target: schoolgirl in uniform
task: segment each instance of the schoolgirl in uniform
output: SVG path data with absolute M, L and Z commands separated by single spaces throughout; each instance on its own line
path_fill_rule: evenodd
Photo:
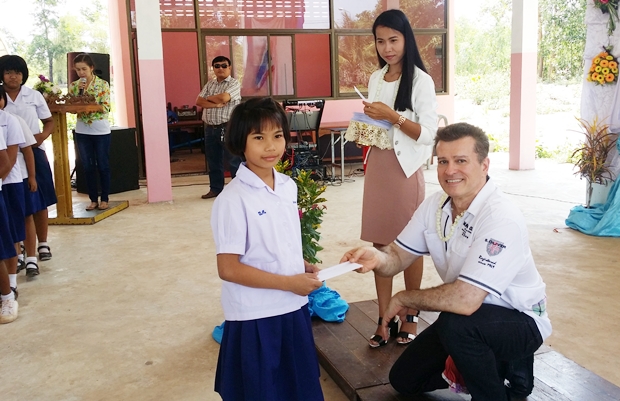
M 2 135 L 6 145 L 11 169 L 8 173 L 2 176 L 2 193 L 7 213 L 10 232 L 10 238 L 14 244 L 18 244 L 25 239 L 24 212 L 24 197 L 21 171 L 17 161 L 18 147 L 25 142 L 22 130 L 17 118 L 1 110 L 0 111 L 0 135 Z M 4 260 L 5 265 L 9 275 L 10 285 L 17 298 L 17 281 L 16 277 L 17 269 L 17 252 L 14 257 Z
M 11 232 L 9 227 L 8 218 L 3 196 L 1 196 L 2 190 L 2 178 L 8 174 L 12 167 L 7 150 L 4 134 L 0 132 L 0 298 L 1 303 L 0 308 L 0 324 L 13 322 L 18 317 L 18 304 L 15 298 L 15 293 L 11 290 L 10 282 L 6 266 L 4 261 L 16 257 L 16 253 L 12 241 Z M 5 131 L 8 124 L 0 121 L 0 131 Z M 0 118 L 6 117 L 3 113 Z
M 19 145 L 19 151 L 17 154 L 17 162 L 21 172 L 23 191 L 23 207 L 25 235 L 24 243 L 27 256 L 24 261 L 24 255 L 22 254 L 20 244 L 16 244 L 16 251 L 18 255 L 17 273 L 26 268 L 27 277 L 33 277 L 39 274 L 38 264 L 36 262 L 35 250 L 36 242 L 36 231 L 34 223 L 33 214 L 37 211 L 45 207 L 40 199 L 41 197 L 37 193 L 37 184 L 35 174 L 35 164 L 32 146 L 37 144 L 32 132 L 27 124 L 21 117 L 14 115 L 17 119 L 23 132 L 25 142 Z M 3 110 L 7 103 L 7 96 L 3 86 L 0 84 L 0 110 Z
M 8 95 L 6 111 L 21 117 L 27 122 L 37 141 L 37 145 L 33 147 L 36 167 L 36 178 L 38 186 L 37 194 L 43 207 L 34 213 L 34 219 L 38 241 L 37 251 L 41 262 L 53 258 L 47 239 L 48 233 L 48 207 L 57 203 L 51 168 L 45 152 L 45 146 L 44 142 L 54 129 L 54 123 L 51 113 L 43 96 L 38 92 L 24 85 L 28 78 L 28 68 L 24 59 L 16 55 L 5 55 L 0 58 L 0 79 Z M 39 125 L 40 120 L 43 124 L 43 129 Z
M 218 274 L 223 281 L 221 299 L 226 321 L 218 361 L 214 388 L 224 400 L 267 400 L 308 401 L 323 400 L 319 379 L 319 369 L 309 317 L 307 295 L 322 284 L 317 278 L 318 269 L 303 260 L 300 223 L 297 205 L 297 186 L 291 178 L 275 171 L 274 167 L 281 158 L 290 139 L 290 133 L 286 115 L 281 106 L 270 98 L 255 98 L 237 106 L 231 116 L 226 144 L 230 152 L 244 159 L 234 179 L 227 185 L 214 202 L 211 223 L 216 246 Z

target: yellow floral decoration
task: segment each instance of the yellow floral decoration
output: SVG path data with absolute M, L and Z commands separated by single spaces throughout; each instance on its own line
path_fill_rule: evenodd
M 611 53 L 612 48 L 610 47 L 604 49 L 604 51 L 597 55 L 593 60 L 587 76 L 587 81 L 592 82 L 598 85 L 615 84 L 618 80 L 618 75 L 619 71 L 618 66 L 618 61 Z

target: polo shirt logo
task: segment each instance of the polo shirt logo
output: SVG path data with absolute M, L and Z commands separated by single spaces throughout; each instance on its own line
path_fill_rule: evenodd
M 489 256 L 495 256 L 499 254 L 502 250 L 506 248 L 506 247 L 503 243 L 498 241 L 491 238 L 492 239 L 486 239 L 484 240 L 488 243 L 487 244 L 486 250 Z
M 262 210 L 258 212 L 258 215 L 261 216 L 266 214 L 267 213 L 263 210 Z

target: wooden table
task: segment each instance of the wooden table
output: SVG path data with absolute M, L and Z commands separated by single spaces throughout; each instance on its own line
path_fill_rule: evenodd
M 65 105 L 51 104 L 49 107 L 55 123 L 55 127 L 52 136 L 52 140 L 54 156 L 54 178 L 56 194 L 58 199 L 56 210 L 50 211 L 49 224 L 56 225 L 84 225 L 93 224 L 128 207 L 129 201 L 109 201 L 110 208 L 103 210 L 85 211 L 87 203 L 83 202 L 74 204 L 72 200 L 72 193 L 70 181 L 71 174 L 68 149 L 68 141 L 66 113 L 76 113 L 102 111 L 102 106 L 95 104 L 77 104 Z
M 176 131 L 181 131 L 182 128 L 194 130 L 194 134 L 198 134 L 199 139 L 194 139 L 183 143 L 171 146 L 170 149 L 171 152 L 176 149 L 181 147 L 190 146 L 202 142 L 204 139 L 204 124 L 202 120 L 179 120 L 178 122 L 168 123 L 168 133 L 170 134 Z

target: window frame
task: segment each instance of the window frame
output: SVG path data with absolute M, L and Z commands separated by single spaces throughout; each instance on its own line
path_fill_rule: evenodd
M 296 34 L 329 34 L 331 75 L 330 79 L 331 85 L 331 96 L 320 96 L 326 99 L 352 99 L 358 96 L 354 93 L 340 91 L 339 72 L 339 50 L 338 46 L 340 37 L 349 36 L 372 35 L 372 29 L 336 29 L 334 18 L 334 2 L 329 0 L 329 29 L 253 29 L 231 28 L 201 28 L 200 13 L 198 0 L 193 0 L 194 10 L 195 28 L 161 28 L 163 32 L 196 32 L 199 44 L 198 55 L 200 62 L 201 85 L 204 86 L 208 80 L 208 72 L 210 67 L 205 56 L 205 37 L 210 36 L 229 37 L 230 54 L 232 54 L 232 37 L 239 36 L 266 36 L 270 52 L 271 50 L 271 36 L 287 36 L 291 38 L 293 59 L 293 95 L 273 95 L 274 99 L 282 100 L 293 97 L 297 98 L 297 61 Z M 436 90 L 436 95 L 445 95 L 450 93 L 449 80 L 449 70 L 448 49 L 450 45 L 450 36 L 448 35 L 449 23 L 448 18 L 452 0 L 445 0 L 444 9 L 444 28 L 429 28 L 413 29 L 414 35 L 418 36 L 435 35 L 441 35 L 443 44 L 442 53 L 442 90 Z M 271 69 L 271 60 L 269 60 L 269 81 L 268 92 L 271 96 L 273 79 Z M 130 0 L 127 0 L 128 9 L 130 9 Z

